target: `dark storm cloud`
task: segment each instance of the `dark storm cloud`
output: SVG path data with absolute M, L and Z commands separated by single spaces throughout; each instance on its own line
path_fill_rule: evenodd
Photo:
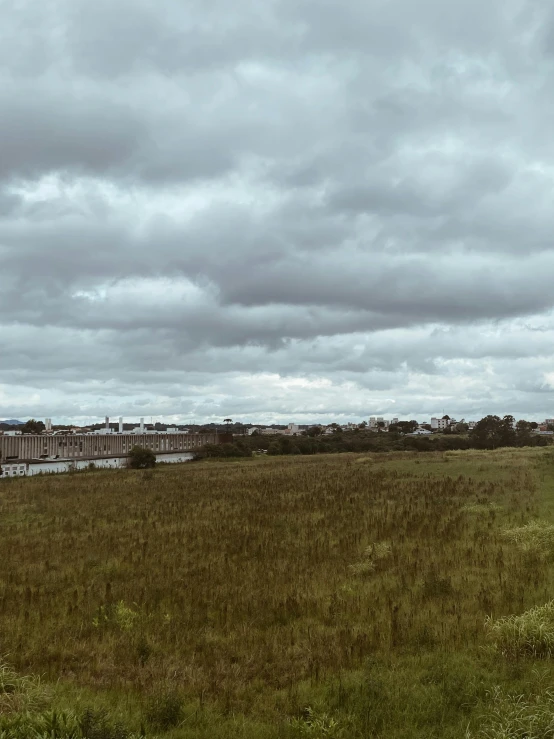
M 50 171 L 64 171 L 71 169 L 101 173 L 111 168 L 116 168 L 120 162 L 128 158 L 133 149 L 133 141 L 137 138 L 139 126 L 126 109 L 114 104 L 104 109 L 101 99 L 78 101 L 68 100 L 67 91 L 42 91 L 29 84 L 19 89 L 6 85 L 0 92 L 0 119 L 2 123 L 2 135 L 0 141 L 0 178 L 7 179 L 13 177 L 32 178 Z
M 316 0 L 245 0 L 231 12 L 223 0 L 179 2 L 54 0 L 43 4 L 0 2 L 0 403 L 1 415 L 102 416 L 108 405 L 125 405 L 125 413 L 214 416 L 246 412 L 267 418 L 292 414 L 431 414 L 451 403 L 453 413 L 505 412 L 542 413 L 552 388 L 552 308 L 554 159 L 552 66 L 554 15 L 546 0 L 515 0 L 446 4 L 437 0 L 377 2 Z

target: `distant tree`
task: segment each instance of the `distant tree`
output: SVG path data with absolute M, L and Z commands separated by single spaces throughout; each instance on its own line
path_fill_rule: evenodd
M 222 444 L 206 444 L 198 456 L 199 458 L 208 457 L 248 457 L 252 456 L 252 451 L 248 447 L 243 445 L 241 441 L 235 444 L 230 443 Z
M 515 445 L 517 441 L 517 437 L 515 427 L 516 426 L 514 417 L 511 415 L 505 415 L 502 420 L 502 424 L 501 443 L 502 446 L 511 446 Z
M 516 431 L 514 428 L 514 418 L 510 415 L 505 415 L 502 420 L 497 415 L 488 415 L 482 419 L 476 424 L 471 437 L 477 448 L 492 449 L 504 446 L 514 446 L 517 441 Z
M 280 454 L 291 454 L 293 447 L 292 439 L 288 437 L 280 437 L 277 442 L 280 449 Z
M 531 432 L 532 428 L 532 424 L 522 419 L 518 421 L 515 428 L 515 432 L 517 440 L 518 445 L 523 446 L 530 445 L 532 439 Z
M 547 424 L 547 430 L 550 431 L 554 431 L 554 425 L 552 424 Z
M 22 426 L 20 428 L 21 431 L 26 434 L 41 434 L 45 429 L 45 424 L 41 421 L 36 421 L 35 419 L 31 419 Z
M 413 433 L 418 427 L 418 422 L 414 420 L 408 421 L 400 421 L 395 424 L 389 425 L 389 432 L 399 432 L 405 434 L 409 433 Z
M 360 423 L 359 426 L 360 429 L 365 429 L 367 426 L 368 425 L 366 421 L 364 421 Z
M 476 423 L 472 433 L 472 440 L 477 448 L 495 448 L 500 446 L 501 424 L 501 419 L 495 415 L 488 415 Z
M 323 432 L 322 428 L 318 426 L 313 426 L 309 428 L 304 432 L 306 436 L 313 437 L 320 436 Z
M 140 447 L 135 445 L 130 451 L 128 461 L 128 466 L 133 469 L 146 469 L 155 467 L 156 463 L 156 455 L 152 450 Z
M 522 419 L 517 422 L 515 427 L 517 432 L 521 433 L 522 432 L 529 431 L 532 427 L 531 423 L 525 420 Z
M 450 419 L 449 415 L 444 415 L 442 418 L 442 420 L 450 420 Z

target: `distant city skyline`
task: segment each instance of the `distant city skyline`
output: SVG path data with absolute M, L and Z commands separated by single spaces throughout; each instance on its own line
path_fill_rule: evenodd
M 365 416 L 355 416 L 327 415 L 323 414 L 319 417 L 297 415 L 293 417 L 285 416 L 262 417 L 255 420 L 251 418 L 231 417 L 233 423 L 267 426 L 294 423 L 301 425 L 328 425 L 335 422 L 343 424 L 368 422 L 371 416 L 381 416 L 387 420 L 397 417 L 399 421 L 416 420 L 420 423 L 429 423 L 432 417 L 441 418 L 445 414 L 459 421 L 463 418 L 467 421 L 477 421 L 487 415 L 497 415 L 501 417 L 512 414 L 516 420 L 524 419 L 530 421 L 542 422 L 554 414 L 546 412 L 533 416 L 505 411 L 476 414 L 457 414 L 447 410 L 431 414 L 407 415 L 373 412 Z M 231 416 L 199 419 L 172 415 L 170 416 L 160 416 L 144 417 L 145 424 L 180 425 L 178 426 L 213 424 L 225 426 L 225 419 Z M 74 425 L 83 427 L 105 423 L 105 416 L 99 417 L 91 417 L 57 418 L 53 416 L 52 421 L 53 425 Z M 138 426 L 142 417 L 123 416 L 123 424 L 133 424 Z M 44 417 L 32 415 L 10 420 L 26 421 L 32 419 L 39 421 L 45 421 Z M 120 416 L 114 416 L 110 418 L 110 426 L 118 426 Z M 6 422 L 0 418 L 0 423 Z

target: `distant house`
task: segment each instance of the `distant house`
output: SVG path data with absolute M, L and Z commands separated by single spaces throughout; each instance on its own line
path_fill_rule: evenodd
M 300 432 L 300 428 L 297 424 L 291 423 L 289 423 L 287 427 L 282 433 L 284 433 L 284 435 L 296 435 Z
M 376 432 L 379 431 L 388 431 L 389 426 L 398 424 L 399 420 L 398 418 L 393 418 L 390 420 L 386 419 L 383 417 L 373 417 L 369 417 L 368 430 Z
M 433 430 L 444 430 L 449 426 L 451 422 L 449 418 L 438 418 L 432 417 L 430 425 Z
M 27 473 L 28 465 L 25 463 L 18 462 L 14 463 L 0 464 L 0 477 L 8 477 L 25 476 Z

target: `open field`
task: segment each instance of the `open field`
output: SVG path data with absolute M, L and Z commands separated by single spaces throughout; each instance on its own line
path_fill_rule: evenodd
M 253 737 L 465 737 L 468 725 L 471 736 L 509 737 L 491 719 L 495 705 L 508 717 L 514 694 L 526 693 L 530 714 L 549 716 L 547 688 L 554 683 L 548 638 L 554 639 L 554 608 L 514 622 L 506 618 L 546 604 L 554 597 L 554 456 L 549 449 L 504 449 L 493 452 L 468 451 L 425 454 L 337 455 L 210 461 L 145 471 L 96 471 L 56 477 L 4 480 L 0 485 L 0 653 L 17 675 L 40 675 L 43 705 L 82 710 L 103 708 L 132 731 L 176 738 Z M 18 707 L 4 701 L 0 677 L 0 717 L 9 727 Z M 104 734 L 90 733 L 92 739 L 120 739 L 106 727 Z

